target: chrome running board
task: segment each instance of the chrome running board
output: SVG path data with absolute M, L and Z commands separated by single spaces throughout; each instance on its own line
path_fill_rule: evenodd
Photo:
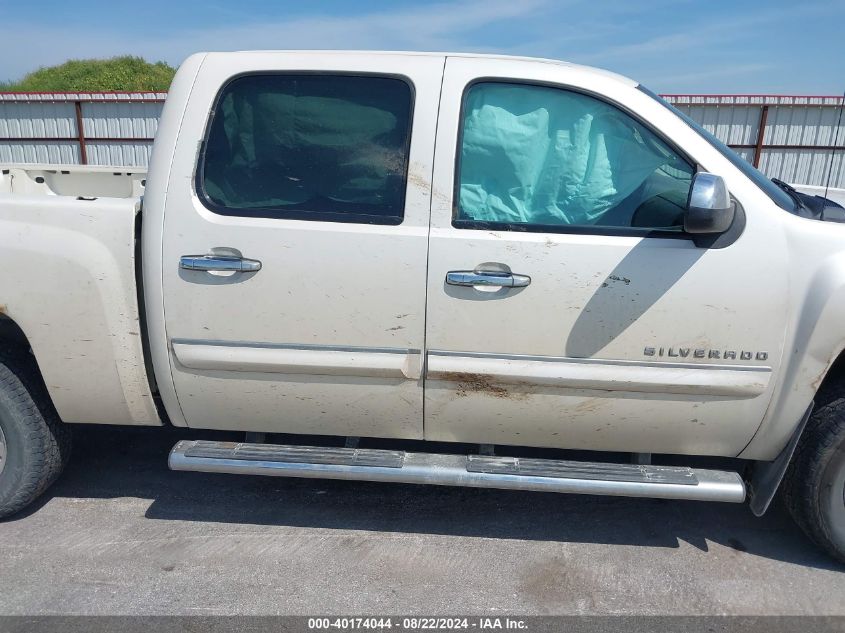
M 730 502 L 739 503 L 745 501 L 746 491 L 742 478 L 735 472 L 687 468 L 683 467 L 604 463 L 473 455 L 434 454 L 372 449 L 293 446 L 201 441 L 179 441 L 168 456 L 171 470 L 222 473 L 460 486 L 585 494 Z

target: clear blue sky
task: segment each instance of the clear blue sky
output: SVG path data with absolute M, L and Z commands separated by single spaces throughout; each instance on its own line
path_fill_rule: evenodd
M 674 0 L 469 0 L 430 2 L 415 0 L 331 0 L 304 2 L 261 0 L 140 0 L 132 1 L 40 0 L 36 2 L 0 1 L 0 79 L 14 79 L 40 66 L 55 64 L 71 58 L 133 54 L 177 64 L 190 53 L 201 50 L 337 48 L 478 51 L 557 58 L 606 68 L 625 74 L 660 92 L 841 94 L 845 88 L 845 0 L 772 1 Z

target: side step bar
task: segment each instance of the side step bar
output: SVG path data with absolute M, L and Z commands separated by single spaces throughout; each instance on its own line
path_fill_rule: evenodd
M 474 455 L 433 454 L 371 449 L 294 446 L 202 441 L 179 441 L 168 456 L 171 470 L 223 473 L 461 486 L 584 494 L 730 502 L 739 503 L 745 501 L 746 491 L 742 478 L 736 472 L 647 465 L 616 464 Z

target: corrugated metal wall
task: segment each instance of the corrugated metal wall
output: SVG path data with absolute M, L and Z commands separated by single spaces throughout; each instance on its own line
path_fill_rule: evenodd
M 0 139 L 32 139 L 12 142 L 0 142 L 0 162 L 37 162 L 60 163 L 79 163 L 79 143 L 59 142 L 48 140 L 40 141 L 34 139 L 43 138 L 66 138 L 76 136 L 75 116 L 73 103 L 59 102 L 48 102 L 12 101 L 0 100 Z
M 0 93 L 0 163 L 49 163 L 144 167 L 148 162 L 165 95 L 161 93 Z
M 788 182 L 824 186 L 830 173 L 830 186 L 845 187 L 845 126 L 840 124 L 836 135 L 843 97 L 763 95 L 665 95 L 664 98 L 698 122 L 770 177 L 776 177 Z
M 0 93 L 0 163 L 44 163 L 109 165 L 138 167 L 147 165 L 165 93 Z M 795 183 L 822 185 L 826 184 L 834 143 L 838 147 L 831 174 L 831 186 L 845 187 L 845 130 L 840 127 L 837 140 L 837 123 L 842 97 L 824 97 L 753 95 L 665 95 L 666 99 L 695 119 L 769 176 Z

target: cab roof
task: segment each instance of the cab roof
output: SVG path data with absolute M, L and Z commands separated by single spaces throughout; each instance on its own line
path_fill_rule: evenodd
M 379 56 L 438 57 L 472 58 L 515 62 L 538 63 L 563 66 L 621 82 L 632 87 L 639 85 L 636 81 L 622 75 L 607 70 L 554 59 L 534 57 L 486 53 L 458 52 L 395 51 L 361 50 L 258 50 L 236 51 L 236 53 L 283 53 L 301 55 L 342 55 Z

